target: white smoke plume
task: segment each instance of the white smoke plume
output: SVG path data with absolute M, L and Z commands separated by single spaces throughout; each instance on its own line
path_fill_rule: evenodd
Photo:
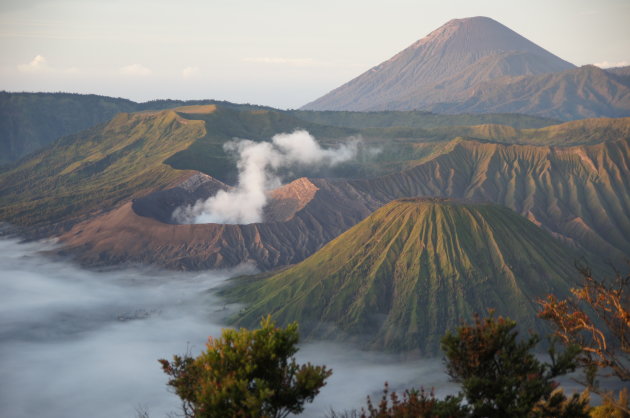
M 359 139 L 354 138 L 336 148 L 324 149 L 317 142 L 314 137 L 304 130 L 298 130 L 292 133 L 286 133 L 275 135 L 270 142 L 256 142 L 249 140 L 234 140 L 223 145 L 226 151 L 238 154 L 238 184 L 233 190 L 221 191 L 204 201 L 199 201 L 195 204 L 177 208 L 172 215 L 175 221 L 182 224 L 201 223 L 243 224 L 262 222 L 263 207 L 267 204 L 267 191 L 279 187 L 282 183 L 277 173 L 279 169 L 296 165 L 311 166 L 333 166 L 354 158 L 357 154 Z

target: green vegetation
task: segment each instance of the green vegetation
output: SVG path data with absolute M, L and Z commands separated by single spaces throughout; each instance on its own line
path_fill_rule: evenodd
M 517 340 L 516 323 L 512 320 L 500 318 L 496 319 L 492 316 L 482 319 L 476 316 L 473 324 L 460 326 L 455 332 L 448 332 L 442 340 L 442 348 L 446 357 L 447 372 L 455 382 L 460 383 L 472 416 L 479 417 L 588 417 L 588 397 L 573 396 L 568 400 L 553 379 L 576 369 L 577 365 L 576 359 L 581 350 L 575 346 L 570 346 L 562 353 L 557 353 L 552 345 L 549 351 L 551 363 L 541 363 L 532 352 L 540 340 L 537 335 L 531 335 L 522 341 Z
M 223 106 L 230 107 L 231 103 L 206 100 L 202 101 L 190 101 L 156 100 L 143 103 L 137 103 L 126 99 L 95 95 L 87 95 L 67 93 L 11 93 L 3 91 L 0 94 L 0 165 L 16 161 L 25 155 L 43 148 L 59 138 L 76 133 L 102 123 L 106 123 L 117 114 L 150 110 L 162 110 L 186 105 L 219 103 Z
M 500 317 L 496 320 L 492 312 L 485 319 L 475 315 L 473 324 L 462 324 L 454 331 L 448 331 L 442 341 L 447 371 L 453 380 L 461 385 L 461 393 L 438 400 L 432 392 L 427 393 L 424 389 L 409 389 L 404 391 L 402 396 L 390 391 L 386 382 L 384 394 L 376 406 L 368 395 L 367 407 L 340 414 L 333 411 L 330 418 L 408 418 L 412 417 L 457 418 L 501 418 L 505 417 L 526 418 L 575 418 L 600 417 L 606 406 L 590 409 L 588 392 L 567 397 L 554 379 L 575 370 L 578 364 L 576 359 L 581 350 L 574 345 L 559 354 L 552 344 L 549 350 L 550 363 L 543 362 L 533 353 L 539 341 L 538 335 L 532 333 L 526 338 L 519 337 L 514 321 Z
M 572 283 L 566 280 L 566 272 L 573 270 L 573 263 L 580 255 L 553 238 L 548 233 L 507 208 L 491 204 L 466 203 L 441 199 L 403 199 L 386 205 L 299 264 L 278 272 L 237 279 L 223 293 L 228 299 L 248 304 L 234 319 L 235 324 L 252 325 L 263 315 L 271 314 L 281 324 L 299 320 L 305 335 L 345 338 L 375 349 L 436 353 L 445 330 L 455 327 L 462 318 L 471 318 L 473 313 L 495 307 L 500 314 L 512 316 L 522 327 L 546 331 L 545 325 L 536 319 L 537 305 L 534 300 L 549 293 L 566 296 Z
M 439 114 L 423 111 L 380 111 L 366 112 L 344 111 L 318 111 L 296 110 L 290 112 L 296 117 L 311 122 L 326 125 L 358 129 L 373 128 L 383 128 L 400 127 L 430 129 L 441 127 L 450 127 L 489 124 L 499 124 L 521 129 L 528 128 L 540 128 L 558 123 L 561 121 L 552 119 L 533 116 L 507 113 L 501 114 L 463 114 L 453 115 Z
M 0 175 L 0 219 L 21 225 L 48 224 L 70 219 L 78 215 L 109 208 L 123 200 L 143 195 L 172 183 L 183 175 L 162 162 L 175 152 L 186 148 L 199 138 L 205 135 L 205 129 L 202 122 L 184 120 L 172 111 L 154 113 L 120 114 L 104 126 L 94 128 L 76 136 L 66 137 L 56 142 L 53 146 L 33 155 L 18 166 L 10 167 Z
M 590 409 L 588 392 L 567 397 L 554 379 L 575 370 L 578 365 L 577 358 L 581 351 L 578 346 L 569 346 L 564 352 L 556 352 L 553 342 L 548 351 L 550 362 L 544 362 L 533 353 L 540 340 L 537 334 L 520 339 L 514 321 L 500 317 L 496 319 L 492 311 L 486 319 L 475 315 L 472 324 L 461 324 L 453 331 L 448 331 L 441 341 L 446 369 L 453 381 L 461 385 L 461 393 L 438 400 L 431 391 L 411 389 L 404 391 L 402 396 L 390 391 L 387 382 L 381 401 L 375 405 L 368 395 L 366 408 L 341 414 L 331 411 L 331 417 L 378 418 L 443 417 L 470 418 L 476 417 L 497 418 L 505 417 L 526 418 L 588 418 Z M 332 372 L 324 366 L 298 365 L 293 357 L 297 351 L 298 333 L 295 321 L 284 329 L 276 327 L 269 316 L 260 322 L 260 330 L 224 329 L 220 339 L 210 338 L 205 351 L 195 358 L 189 355 L 175 356 L 172 361 L 159 360 L 165 373 L 170 377 L 168 384 L 181 399 L 184 416 L 199 418 L 220 416 L 237 417 L 284 417 L 302 412 L 306 402 L 311 402 Z M 602 416 L 606 411 L 616 413 L 607 403 L 593 410 L 593 416 Z
M 432 417 L 465 418 L 469 416 L 469 411 L 467 407 L 462 404 L 463 396 L 448 396 L 444 399 L 440 399 L 436 398 L 433 392 L 426 392 L 422 387 L 420 390 L 412 389 L 405 390 L 401 396 L 394 391 L 390 392 L 388 385 L 386 381 L 383 394 L 378 404 L 374 404 L 370 396 L 367 397 L 367 407 L 361 409 L 361 412 L 354 411 L 344 414 L 338 414 L 333 410 L 329 418 L 401 418 Z
M 171 377 L 168 383 L 182 400 L 183 411 L 186 417 L 270 417 L 279 418 L 302 412 L 307 401 L 311 403 L 332 372 L 324 366 L 298 365 L 294 357 L 299 339 L 297 324 L 293 323 L 282 329 L 276 327 L 269 317 L 261 321 L 260 328 L 252 331 L 245 329 L 236 330 L 224 329 L 221 338 L 216 339 L 210 338 L 205 351 L 195 358 L 188 356 L 174 356 L 173 361 L 159 360 L 165 373 Z

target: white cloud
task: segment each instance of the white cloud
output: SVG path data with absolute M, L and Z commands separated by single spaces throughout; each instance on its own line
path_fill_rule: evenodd
M 133 76 L 147 76 L 152 74 L 152 71 L 148 68 L 140 64 L 132 64 L 120 68 L 120 73 L 124 75 Z
M 319 63 L 311 58 L 294 58 L 272 57 L 251 57 L 243 59 L 244 62 L 258 63 L 267 64 L 277 64 L 302 67 L 311 66 L 315 66 Z
M 186 79 L 191 78 L 197 76 L 200 72 L 200 71 L 199 67 L 194 66 L 190 66 L 185 68 L 181 71 L 181 73 L 182 77 Z
M 630 62 L 626 61 L 615 62 L 603 61 L 601 62 L 596 63 L 592 64 L 594 65 L 601 68 L 610 68 L 628 66 L 630 65 Z
M 35 73 L 42 72 L 50 70 L 50 68 L 47 62 L 46 58 L 41 55 L 37 55 L 27 64 L 18 65 L 18 69 L 20 72 L 31 73 Z

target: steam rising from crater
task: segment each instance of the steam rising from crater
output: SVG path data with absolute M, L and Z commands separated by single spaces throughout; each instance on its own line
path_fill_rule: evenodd
M 286 133 L 275 135 L 270 142 L 256 142 L 249 140 L 233 140 L 224 145 L 225 151 L 238 154 L 238 186 L 228 191 L 221 191 L 204 201 L 199 201 L 195 204 L 177 208 L 171 217 L 180 224 L 202 223 L 243 224 L 261 222 L 264 207 L 267 202 L 267 191 L 279 187 L 281 183 L 277 170 L 297 165 L 310 166 L 326 166 L 330 167 L 354 158 L 357 154 L 359 139 L 354 138 L 336 148 L 323 149 L 306 130 L 298 130 L 292 133 Z

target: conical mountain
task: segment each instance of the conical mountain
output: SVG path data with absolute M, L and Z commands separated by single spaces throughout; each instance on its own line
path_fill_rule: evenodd
M 537 308 L 536 299 L 550 293 L 560 296 L 566 295 L 576 275 L 574 264 L 579 255 L 543 230 L 509 209 L 494 204 L 461 202 L 434 198 L 397 200 L 381 208 L 301 263 L 277 273 L 238 279 L 223 293 L 229 300 L 248 304 L 234 319 L 238 325 L 255 326 L 262 315 L 271 314 L 281 323 L 298 322 L 306 335 L 347 339 L 371 348 L 405 352 L 436 353 L 443 333 L 476 313 L 484 313 L 491 308 L 516 320 L 523 329 L 546 330 L 536 317 Z
M 404 110 L 398 107 L 398 102 L 405 99 L 405 109 L 419 108 L 424 104 L 459 100 L 463 91 L 477 83 L 505 76 L 531 75 L 563 71 L 575 67 L 552 54 L 496 21 L 485 16 L 451 20 L 393 57 L 322 97 L 304 106 L 304 110 Z

